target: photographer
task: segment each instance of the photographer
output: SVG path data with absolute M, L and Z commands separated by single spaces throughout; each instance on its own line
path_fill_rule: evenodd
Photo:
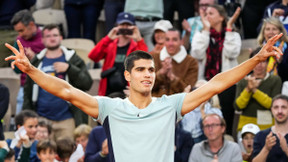
M 116 21 L 116 26 L 100 41 L 98 43 L 89 53 L 88 57 L 95 62 L 99 62 L 102 59 L 104 59 L 104 63 L 102 68 L 101 79 L 99 84 L 99 88 L 98 95 L 102 96 L 106 96 L 114 92 L 123 92 L 127 85 L 127 83 L 124 78 L 123 73 L 124 75 L 124 67 L 123 63 L 127 55 L 136 50 L 148 51 L 148 48 L 140 34 L 138 27 L 135 26 L 135 20 L 134 16 L 129 13 L 123 12 L 118 14 Z

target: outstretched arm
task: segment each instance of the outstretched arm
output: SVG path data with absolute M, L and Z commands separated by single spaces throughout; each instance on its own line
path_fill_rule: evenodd
M 11 56 L 6 58 L 5 60 L 7 61 L 11 60 L 12 61 L 11 66 L 14 70 L 15 65 L 23 72 L 29 75 L 31 79 L 35 81 L 39 86 L 47 91 L 52 94 L 62 99 L 70 102 L 77 107 L 89 115 L 95 118 L 99 117 L 98 116 L 98 104 L 97 100 L 88 94 L 78 89 L 71 86 L 70 84 L 63 80 L 53 76 L 45 74 L 45 73 L 36 68 L 31 64 L 26 56 L 25 56 L 23 47 L 19 40 L 17 40 L 17 43 L 19 47 L 19 51 L 10 45 L 6 43 L 5 46 L 11 50 L 15 55 L 16 56 Z
M 207 100 L 216 94 L 217 94 L 223 91 L 236 83 L 246 76 L 249 72 L 251 72 L 256 65 L 260 62 L 264 61 L 270 56 L 274 56 L 279 57 L 283 54 L 279 48 L 273 46 L 277 41 L 283 34 L 282 33 L 280 34 L 275 36 L 270 39 L 269 40 L 265 46 L 263 46 L 261 50 L 252 58 L 233 68 L 228 71 L 224 72 L 218 74 L 209 81 L 209 82 L 186 95 L 182 108 L 181 114 L 183 115 L 191 111 L 201 104 L 203 102 Z

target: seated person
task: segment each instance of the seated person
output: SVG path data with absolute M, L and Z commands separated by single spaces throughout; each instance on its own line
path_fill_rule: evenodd
M 88 138 L 92 129 L 89 125 L 85 124 L 82 124 L 78 126 L 74 131 L 74 140 L 76 144 L 76 145 L 81 144 L 83 148 L 84 152 L 86 149 L 86 147 L 88 142 Z
M 29 158 L 30 162 L 36 162 L 40 161 L 37 156 L 36 147 L 38 141 L 36 140 L 35 139 L 37 131 L 38 120 L 38 116 L 34 111 L 28 110 L 22 110 L 15 118 L 15 123 L 18 131 L 20 129 L 24 131 L 25 130 L 26 132 L 24 136 L 20 136 L 13 139 L 8 139 L 7 142 L 10 148 L 14 149 L 15 153 L 15 159 L 19 160 L 19 157 L 23 157 L 22 156 L 25 152 L 20 150 L 29 150 Z M 28 141 L 27 144 L 25 144 L 25 141 Z M 27 140 L 26 138 L 27 135 Z
M 41 140 L 37 145 L 37 154 L 38 158 L 42 161 L 40 162 L 54 162 L 55 160 L 55 158 L 57 150 L 57 146 L 55 142 L 51 140 L 47 139 L 43 140 Z
M 260 131 L 260 129 L 257 125 L 250 123 L 245 125 L 244 125 L 241 132 L 241 138 L 242 146 L 240 143 L 240 147 L 243 146 L 242 153 L 243 162 L 244 161 L 250 162 L 252 161 L 251 154 L 252 156 L 253 146 L 254 138 L 256 134 Z
M 36 140 L 41 141 L 39 140 L 49 139 L 52 132 L 52 127 L 51 122 L 44 118 L 40 117 L 38 120 L 38 124 L 36 136 Z

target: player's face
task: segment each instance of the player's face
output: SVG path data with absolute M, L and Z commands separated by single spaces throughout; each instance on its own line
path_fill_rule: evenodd
M 131 70 L 131 73 L 127 71 L 125 71 L 125 77 L 127 81 L 128 81 L 130 85 L 131 91 L 136 91 L 142 94 L 150 94 L 154 84 L 155 78 L 155 69 L 153 60 L 145 59 L 142 59 L 134 61 L 134 66 Z

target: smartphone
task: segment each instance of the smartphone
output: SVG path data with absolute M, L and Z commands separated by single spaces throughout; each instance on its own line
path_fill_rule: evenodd
M 119 29 L 117 34 L 120 35 L 132 35 L 133 33 L 133 31 L 131 29 L 121 28 Z
M 19 128 L 18 129 L 15 133 L 16 134 L 14 134 L 16 139 L 20 140 L 21 136 L 24 136 L 26 134 L 26 130 L 25 130 L 24 126 L 22 126 Z

